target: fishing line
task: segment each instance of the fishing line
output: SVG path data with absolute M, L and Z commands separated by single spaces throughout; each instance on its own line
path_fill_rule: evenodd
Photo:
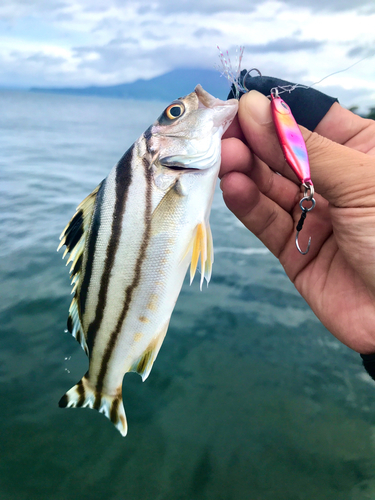
M 370 54 L 355 62 L 346 68 L 344 69 L 338 70 L 329 74 L 325 76 L 321 79 L 319 81 L 315 82 L 309 86 L 307 86 L 300 84 L 296 84 L 288 86 L 279 86 L 275 88 L 281 89 L 278 94 L 286 93 L 285 92 L 292 93 L 295 89 L 299 88 L 307 90 L 319 84 L 330 77 L 340 73 L 345 72 L 349 70 L 353 67 L 365 60 L 375 55 L 375 51 L 374 53 Z M 249 72 L 244 76 L 244 81 Z M 266 97 L 271 97 L 270 95 Z
M 355 62 L 346 68 L 341 70 L 338 70 L 324 77 L 320 80 L 312 84 L 309 88 L 320 83 L 326 79 L 336 74 L 348 71 L 350 69 L 358 64 L 363 61 L 375 55 L 375 50 L 374 52 L 369 54 L 361 59 Z
M 236 64 L 238 62 L 236 71 L 234 72 L 228 50 L 226 53 L 226 58 L 218 45 L 219 56 L 224 72 L 220 68 L 216 68 L 221 72 L 221 76 L 225 77 L 235 89 L 236 98 L 238 99 L 241 92 L 246 93 L 249 91 L 246 87 L 245 83 L 247 76 L 252 76 L 249 74 L 253 71 L 257 71 L 259 76 L 263 76 L 257 68 L 253 68 L 247 71 L 243 78 L 241 83 L 240 79 L 241 73 L 241 65 L 245 46 L 239 46 L 239 57 L 236 55 Z M 307 90 L 319 84 L 330 77 L 347 71 L 365 60 L 375 56 L 375 51 L 358 60 L 346 68 L 335 71 L 327 75 L 310 85 L 296 84 L 275 87 L 278 91 L 279 95 L 287 92 L 290 93 L 298 88 Z M 271 94 L 266 97 L 271 98 Z

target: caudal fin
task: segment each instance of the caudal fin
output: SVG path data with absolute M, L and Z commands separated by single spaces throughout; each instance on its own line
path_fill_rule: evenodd
M 85 376 L 61 398 L 59 402 L 59 407 L 63 408 L 68 407 L 85 407 L 95 409 L 106 416 L 115 426 L 124 437 L 127 433 L 127 423 L 122 399 L 121 390 L 118 395 L 113 396 L 105 394 L 98 394 L 91 387 L 86 377 Z

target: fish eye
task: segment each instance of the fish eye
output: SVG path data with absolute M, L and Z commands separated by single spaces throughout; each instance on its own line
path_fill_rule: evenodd
M 169 119 L 174 120 L 179 117 L 184 113 L 185 109 L 182 103 L 174 103 L 172 104 L 166 108 L 165 113 L 165 114 Z

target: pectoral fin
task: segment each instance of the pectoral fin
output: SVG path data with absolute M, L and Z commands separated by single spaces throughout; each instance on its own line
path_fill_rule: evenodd
M 210 280 L 212 271 L 213 255 L 213 248 L 212 235 L 209 223 L 201 222 L 203 223 L 198 224 L 196 228 L 191 246 L 192 246 L 192 255 L 190 269 L 190 284 L 191 284 L 195 275 L 199 259 L 200 261 L 201 278 L 200 283 L 200 288 L 201 290 L 205 278 L 208 284 Z

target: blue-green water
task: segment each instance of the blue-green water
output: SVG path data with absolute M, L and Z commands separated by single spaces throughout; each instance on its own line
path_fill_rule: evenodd
M 2 91 L 0 95 L 0 211 L 1 215 L 0 386 L 0 499 L 97 500 L 358 500 L 375 498 L 375 385 L 364 373 L 358 356 L 330 336 L 287 280 L 277 261 L 226 209 L 217 190 L 211 220 L 216 253 L 212 283 L 200 293 L 197 279 L 192 286 L 184 285 L 171 322 L 168 334 L 148 380 L 144 384 L 136 373 L 125 375 L 123 396 L 129 425 L 129 435 L 124 439 L 104 416 L 86 409 L 58 409 L 57 403 L 66 390 L 78 381 L 87 369 L 87 359 L 77 342 L 65 330 L 68 307 L 71 299 L 68 271 L 56 250 L 59 235 L 81 200 L 104 178 L 126 149 L 160 113 L 164 103 L 127 101 Z

